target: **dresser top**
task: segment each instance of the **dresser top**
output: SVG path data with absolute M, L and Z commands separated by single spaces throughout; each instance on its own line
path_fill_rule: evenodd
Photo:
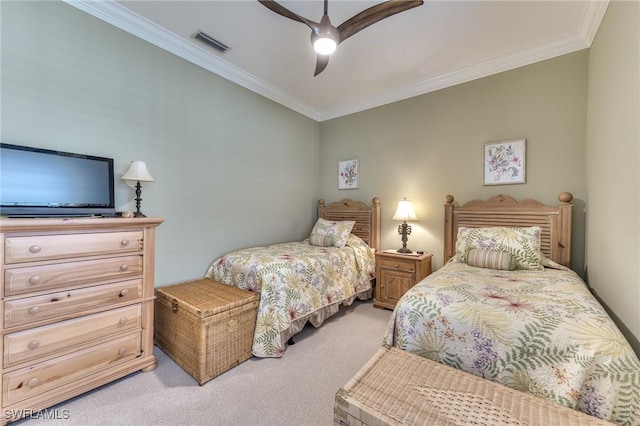
M 111 228 L 136 228 L 151 226 L 155 227 L 161 224 L 165 220 L 162 218 L 129 218 L 115 217 L 105 218 L 101 217 L 63 218 L 16 218 L 0 217 L 0 232 L 41 230 L 54 230 L 77 229 L 86 228 L 90 229 Z

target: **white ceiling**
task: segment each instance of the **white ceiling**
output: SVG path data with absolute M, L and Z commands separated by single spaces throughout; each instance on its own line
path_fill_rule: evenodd
M 253 0 L 215 1 L 178 1 L 160 0 L 112 1 L 68 0 L 69 4 L 135 35 L 238 84 L 318 121 L 322 121 L 396 101 L 590 47 L 608 5 L 608 0 L 460 1 L 426 1 L 423 5 L 387 18 L 365 29 L 343 42 L 331 57 L 327 68 L 314 78 L 315 56 L 310 41 L 310 29 L 304 24 L 282 17 Z M 329 0 L 329 15 L 334 27 L 379 1 Z M 279 2 L 292 11 L 314 21 L 320 21 L 323 9 L 322 0 L 298 0 Z M 191 37 L 198 29 L 231 47 L 223 55 Z

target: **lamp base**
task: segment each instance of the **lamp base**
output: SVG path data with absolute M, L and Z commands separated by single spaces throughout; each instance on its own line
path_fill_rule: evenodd
M 134 215 L 135 218 L 145 217 L 147 216 L 143 214 L 140 209 L 141 201 L 142 201 L 141 196 L 141 185 L 139 180 L 136 185 L 136 199 L 135 197 L 136 205 L 136 211 Z
M 411 250 L 407 248 L 407 243 L 408 239 L 407 236 L 411 234 L 411 226 L 406 223 L 406 221 L 404 221 L 398 228 L 398 232 L 402 237 L 402 241 L 403 245 L 402 248 L 398 249 L 397 252 L 400 253 L 412 253 L 412 251 Z

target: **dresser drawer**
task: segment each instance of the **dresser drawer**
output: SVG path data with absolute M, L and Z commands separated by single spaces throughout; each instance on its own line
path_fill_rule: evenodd
M 415 272 L 415 262 L 408 262 L 400 260 L 392 259 L 382 259 L 381 264 L 381 268 L 393 269 L 402 271 L 411 272 L 411 273 Z
M 5 296 L 21 294 L 45 290 L 52 290 L 62 287 L 68 287 L 86 284 L 125 279 L 141 275 L 143 270 L 143 256 L 135 255 L 96 260 L 72 262 L 49 265 L 29 267 L 7 269 L 4 276 Z
M 138 304 L 76 319 L 69 320 L 21 332 L 14 333 L 4 336 L 4 366 L 9 367 L 19 363 L 36 359 L 97 339 L 123 332 L 141 329 L 141 305 Z
M 143 243 L 143 231 L 126 231 L 122 232 L 88 233 L 84 234 L 67 234 L 9 237 L 5 238 L 5 263 L 10 264 L 34 261 L 105 254 L 122 253 L 141 250 Z
M 83 288 L 12 300 L 4 302 L 4 328 L 21 325 L 77 313 L 88 310 L 130 301 L 134 301 L 142 297 L 142 279 L 137 279 L 91 287 Z
M 3 375 L 3 405 L 12 404 L 57 388 L 63 385 L 90 375 L 99 371 L 132 359 L 140 355 L 141 351 L 141 339 L 140 332 L 124 337 L 71 354 L 63 356 L 22 369 L 7 373 Z

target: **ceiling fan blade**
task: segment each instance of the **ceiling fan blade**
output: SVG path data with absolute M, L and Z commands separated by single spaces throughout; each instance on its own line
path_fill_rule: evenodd
M 318 53 L 317 57 L 317 61 L 315 70 L 314 75 L 314 77 L 318 75 L 320 73 L 327 67 L 329 60 L 329 55 L 319 55 Z
M 293 12 L 281 5 L 275 1 L 271 0 L 258 0 L 259 3 L 276 13 L 287 18 L 303 23 L 310 27 L 313 31 L 320 25 L 313 21 L 307 19 Z
M 359 13 L 338 26 L 337 28 L 341 37 L 340 41 L 343 41 L 353 35 L 365 28 L 381 20 L 393 15 L 421 5 L 425 2 L 421 0 L 391 0 L 386 2 L 373 6 Z

